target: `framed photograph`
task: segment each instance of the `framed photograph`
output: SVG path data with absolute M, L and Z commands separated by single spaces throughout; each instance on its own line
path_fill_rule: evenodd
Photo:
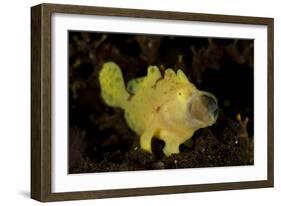
M 273 187 L 274 172 L 273 163 L 273 19 L 269 18 L 143 10 L 50 4 L 41 4 L 31 8 L 31 93 L 32 126 L 31 131 L 31 197 L 41 202 L 144 195 L 150 195 Z

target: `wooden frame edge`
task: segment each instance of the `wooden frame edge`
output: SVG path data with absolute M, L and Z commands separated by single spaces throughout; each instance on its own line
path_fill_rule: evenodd
M 274 77 L 273 70 L 274 18 L 252 17 L 223 15 L 161 11 L 149 10 L 127 9 L 103 7 L 81 6 L 57 4 L 41 4 L 31 8 L 31 198 L 35 199 L 42 202 L 102 198 L 148 195 L 155 195 L 177 193 L 200 192 L 243 189 L 274 187 L 274 162 L 273 158 L 274 154 L 273 119 L 274 101 L 273 92 L 274 88 L 273 77 Z M 96 15 L 119 16 L 142 18 L 152 18 L 182 20 L 249 24 L 264 25 L 268 26 L 268 176 L 267 180 L 259 181 L 224 183 L 193 185 L 158 187 L 128 189 L 106 190 L 57 193 L 51 193 L 51 17 L 52 13 L 67 13 L 87 15 L 95 14 Z
M 115 16 L 124 17 L 147 18 L 154 18 L 161 19 L 198 21 L 214 22 L 227 23 L 252 24 L 257 25 L 268 25 L 274 18 L 266 17 L 240 16 L 234 15 L 210 14 L 201 13 L 183 12 L 173 11 L 153 10 L 149 10 L 126 8 L 100 7 L 90 6 L 86 6 L 66 4 L 58 4 L 44 3 L 40 5 L 45 9 L 50 11 L 53 13 L 65 13 L 69 14 L 90 15 L 98 15 Z
M 250 189 L 267 188 L 272 187 L 271 181 L 266 180 L 261 181 L 238 182 L 228 183 L 205 184 L 195 185 L 172 186 L 162 187 L 137 188 L 129 189 L 106 190 L 92 191 L 70 192 L 55 193 L 51 193 L 48 197 L 45 198 L 43 202 L 63 201 L 68 200 L 82 200 L 93 199 L 114 198 L 121 197 L 144 196 L 156 195 L 175 194 L 186 193 L 207 192 L 222 191 L 227 190 Z
M 40 4 L 31 8 L 31 198 L 41 201 L 45 201 L 51 193 L 51 60 L 51 11 L 42 4 Z
M 268 142 L 268 159 L 267 157 L 268 165 L 268 171 L 267 169 L 268 176 L 268 180 L 272 188 L 273 186 L 274 188 L 274 19 L 269 19 L 268 22 L 267 26 L 268 28 L 267 32 L 268 52 L 268 63 L 267 67 L 268 83 L 268 130 L 267 134 Z
M 41 133 L 41 83 L 41 63 L 42 59 L 41 52 L 41 37 L 42 33 L 41 29 L 42 19 L 42 7 L 39 5 L 31 8 L 31 198 L 33 198 L 40 201 L 42 198 L 42 180 L 41 156 L 42 158 L 41 149 L 41 140 L 42 142 Z

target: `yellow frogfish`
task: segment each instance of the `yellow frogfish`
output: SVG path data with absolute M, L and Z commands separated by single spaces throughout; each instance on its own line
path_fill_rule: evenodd
M 147 72 L 146 76 L 133 79 L 129 81 L 126 88 L 123 78 L 122 72 L 119 66 L 113 62 L 105 62 L 99 74 L 99 79 L 101 90 L 101 95 L 105 103 L 109 106 L 122 108 L 124 111 L 124 116 L 129 127 L 140 136 L 140 145 L 142 149 L 152 153 L 151 145 L 151 141 L 153 137 L 163 140 L 165 144 L 163 151 L 166 156 L 179 153 L 179 146 L 187 140 L 191 138 L 196 130 L 210 126 L 215 123 L 218 115 L 218 105 L 216 97 L 210 93 L 198 90 L 188 79 L 182 70 L 177 70 L 176 74 L 172 69 L 166 69 L 163 78 L 157 66 L 149 66 Z

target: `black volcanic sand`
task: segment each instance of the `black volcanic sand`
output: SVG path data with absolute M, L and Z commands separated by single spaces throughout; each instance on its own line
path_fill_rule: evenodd
M 80 32 L 71 31 L 69 35 L 69 173 L 76 173 L 139 170 L 206 167 L 248 165 L 253 164 L 253 57 L 253 40 L 217 39 L 182 37 L 156 36 L 119 34 L 111 34 Z M 220 109 L 217 122 L 211 127 L 198 130 L 191 139 L 180 146 L 180 153 L 167 157 L 162 153 L 164 142 L 155 138 L 152 142 L 153 154 L 142 151 L 139 146 L 139 137 L 127 126 L 121 109 L 108 107 L 101 98 L 98 80 L 98 75 L 102 65 L 105 61 L 115 61 L 122 69 L 125 81 L 138 77 L 146 75 L 148 65 L 157 65 L 163 73 L 166 68 L 182 69 L 197 88 L 211 92 L 217 97 Z M 240 113 L 241 119 L 237 118 Z

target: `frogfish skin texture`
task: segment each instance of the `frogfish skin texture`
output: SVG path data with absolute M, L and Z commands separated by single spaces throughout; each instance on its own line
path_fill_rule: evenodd
M 151 152 L 151 141 L 153 137 L 163 140 L 165 144 L 163 151 L 166 156 L 179 153 L 179 145 L 191 138 L 196 130 L 210 126 L 215 123 L 218 113 L 218 105 L 216 97 L 210 93 L 198 90 L 188 79 L 182 70 L 177 70 L 176 74 L 172 69 L 166 69 L 163 78 L 157 66 L 149 66 L 147 70 L 147 76 L 136 78 L 129 81 L 126 88 L 123 78 L 122 72 L 119 66 L 113 62 L 105 62 L 99 74 L 99 79 L 101 90 L 101 94 L 102 98 L 106 104 L 111 107 L 118 107 L 123 109 L 125 118 L 128 125 L 132 130 L 140 136 L 140 145 L 142 149 Z

